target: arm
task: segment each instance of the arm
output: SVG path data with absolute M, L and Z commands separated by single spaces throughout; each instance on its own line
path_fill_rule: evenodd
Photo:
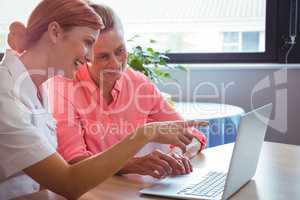
M 11 91 L 0 91 L 0 110 L 4 117 L 0 119 L 0 179 L 3 180 L 23 170 L 27 174 L 40 184 L 70 199 L 75 199 L 102 182 L 115 173 L 144 145 L 148 142 L 168 143 L 176 145 L 184 149 L 191 137 L 187 130 L 187 126 L 199 125 L 199 122 L 182 123 L 184 122 L 154 123 L 148 124 L 139 128 L 121 142 L 103 153 L 88 158 L 83 161 L 71 166 L 58 154 L 48 142 L 46 137 L 40 132 L 42 131 L 31 124 L 32 115 Z M 169 131 L 172 126 L 172 132 Z
M 63 158 L 62 159 L 57 152 L 47 158 L 25 169 L 23 171 L 39 183 L 49 189 L 70 199 L 75 199 L 113 175 L 124 165 L 129 158 L 134 156 L 139 149 L 148 142 L 148 138 L 142 134 L 138 134 L 133 139 L 129 137 L 125 138 L 122 142 L 114 146 L 109 150 L 104 152 L 100 155 L 90 157 L 81 162 L 71 165 L 65 162 Z M 117 159 L 110 159 L 112 158 L 119 158 Z
M 64 196 L 70 199 L 76 199 L 84 193 L 96 186 L 120 170 L 122 166 L 126 163 L 128 159 L 134 156 L 140 148 L 148 142 L 154 142 L 166 144 L 169 143 L 180 147 L 184 152 L 186 144 L 189 144 L 192 139 L 192 137 L 188 131 L 188 127 L 191 126 L 207 125 L 207 123 L 195 122 L 167 122 L 163 123 L 151 123 L 139 128 L 133 133 L 111 148 L 104 152 L 88 158 L 74 165 L 69 165 L 56 153 L 48 157 L 25 169 L 23 171 L 39 183 L 55 192 Z M 176 167 L 180 170 L 183 166 L 179 165 Z
M 147 122 L 160 121 L 170 121 L 183 120 L 183 119 L 173 108 L 172 109 L 168 103 L 167 103 L 162 99 L 161 98 L 161 103 L 155 105 L 158 106 L 159 104 L 159 107 L 154 109 L 155 111 L 150 115 L 149 116 L 149 121 Z M 197 146 L 196 148 L 192 148 L 193 150 L 191 151 L 198 151 L 194 153 L 199 153 L 205 148 L 207 141 L 207 140 L 204 134 L 197 129 L 195 128 L 190 128 L 190 130 L 189 130 L 194 137 L 195 139 L 191 145 L 191 147 L 193 146 Z
M 70 164 L 74 164 L 79 162 L 93 155 L 93 153 L 87 150 L 87 147 L 85 141 L 85 131 L 81 125 L 80 116 L 75 107 L 69 99 L 59 94 L 57 94 L 52 97 L 52 101 L 53 115 L 55 117 L 57 124 L 56 133 L 57 131 L 58 147 L 58 151 L 65 160 Z M 132 173 L 144 175 L 150 175 L 156 178 L 160 178 L 166 175 L 170 175 L 172 171 L 175 171 L 177 165 L 179 164 L 176 159 L 170 156 L 159 151 L 155 151 L 145 156 L 136 158 L 131 158 L 125 165 L 117 174 L 125 174 Z M 189 169 L 184 171 L 190 171 Z M 62 107 L 63 109 L 59 109 Z
M 152 100 L 152 104 L 153 106 L 151 112 L 148 117 L 148 121 L 150 122 L 155 121 L 166 121 L 179 120 L 183 120 L 179 113 L 178 113 L 172 108 L 170 104 L 166 102 L 158 90 L 153 84 L 149 82 L 149 83 L 145 84 L 146 89 L 142 91 L 148 91 L 153 96 Z M 190 128 L 190 131 L 192 135 L 194 135 L 195 139 L 191 145 L 191 151 L 196 151 L 191 154 L 196 154 L 200 152 L 200 151 L 204 149 L 207 142 L 205 135 L 201 132 L 195 128 Z
M 0 176 L 1 180 L 9 177 L 23 170 L 28 175 L 41 185 L 55 192 L 64 196 L 69 199 L 75 199 L 102 182 L 107 178 L 111 176 L 122 167 L 127 160 L 131 157 L 144 145 L 149 141 L 157 137 L 147 137 L 142 129 L 137 130 L 133 133 L 135 137 L 126 137 L 123 141 L 102 154 L 97 155 L 71 166 L 60 156 L 48 142 L 46 138 L 41 131 L 31 124 L 31 113 L 26 110 L 18 100 L 9 92 L 0 92 L 0 111 L 6 117 L 0 119 Z M 172 140 L 172 143 L 177 141 Z

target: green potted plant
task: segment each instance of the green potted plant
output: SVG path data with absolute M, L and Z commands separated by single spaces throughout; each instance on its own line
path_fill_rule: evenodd
M 186 67 L 182 65 L 169 65 L 168 62 L 171 59 L 165 55 L 171 51 L 167 50 L 163 52 L 157 51 L 151 47 L 144 47 L 140 45 L 136 45 L 131 48 L 128 52 L 128 63 L 129 67 L 133 68 L 133 69 L 142 73 L 155 83 L 161 83 L 167 80 L 171 80 L 178 81 L 172 77 L 169 71 L 172 70 L 180 70 L 186 72 Z M 162 94 L 167 101 L 172 104 L 171 95 L 166 93 L 162 92 Z M 132 38 L 127 41 L 129 42 L 134 42 L 134 39 L 139 36 L 137 35 Z M 149 43 L 152 44 L 157 42 L 150 38 Z

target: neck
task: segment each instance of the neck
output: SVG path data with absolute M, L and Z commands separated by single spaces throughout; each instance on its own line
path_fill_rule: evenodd
M 102 93 L 103 98 L 105 99 L 108 104 L 112 101 L 112 97 L 111 92 L 114 87 L 115 83 L 115 81 L 107 80 L 103 79 L 105 80 L 99 80 L 95 81 L 94 79 L 94 81 L 98 88 L 100 88 L 100 89 Z
M 48 64 L 48 60 L 47 51 L 45 51 L 45 48 L 42 48 L 38 46 L 34 46 L 36 47 L 31 48 L 21 55 L 20 59 L 25 66 L 30 75 L 32 80 L 36 86 L 38 88 L 43 82 L 47 80 L 47 70 L 49 65 Z
M 112 81 L 103 77 L 102 76 L 101 80 L 95 76 L 92 75 L 94 74 L 89 71 L 91 79 L 93 80 L 97 87 L 101 90 L 103 94 L 110 94 L 115 84 L 115 81 Z
M 108 102 L 110 102 L 112 100 L 111 91 L 113 90 L 115 83 L 116 82 L 108 81 L 110 80 L 106 81 L 105 80 L 101 82 L 101 86 L 98 82 L 98 87 L 101 88 L 103 96 L 106 100 Z

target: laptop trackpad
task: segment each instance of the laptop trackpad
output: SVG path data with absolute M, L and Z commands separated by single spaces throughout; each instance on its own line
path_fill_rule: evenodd
M 197 168 L 194 168 L 192 173 L 186 175 L 182 175 L 170 177 L 168 177 L 154 184 L 152 187 L 141 190 L 140 192 L 144 194 L 172 194 L 176 193 L 180 191 L 184 188 L 188 186 L 193 184 L 198 183 L 201 178 L 207 171 L 204 172 Z

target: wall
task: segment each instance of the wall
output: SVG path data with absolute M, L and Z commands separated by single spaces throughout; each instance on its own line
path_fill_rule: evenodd
M 180 101 L 215 102 L 236 105 L 243 108 L 246 112 L 250 111 L 252 107 L 251 99 L 253 102 L 253 107 L 257 107 L 265 104 L 271 102 L 275 105 L 272 115 L 273 124 L 273 128 L 269 127 L 267 133 L 266 140 L 271 141 L 300 145 L 300 135 L 299 131 L 300 117 L 300 65 L 290 65 L 287 70 L 280 70 L 284 65 L 259 65 L 251 66 L 251 64 L 244 66 L 233 65 L 219 66 L 215 64 L 211 66 L 207 65 L 203 66 L 191 66 L 187 73 L 183 72 L 171 72 L 180 86 L 182 93 L 178 93 L 179 89 L 174 84 L 174 82 L 168 82 L 164 84 L 160 84 L 159 87 L 162 91 L 167 92 L 173 95 L 175 100 Z M 266 87 L 260 90 L 256 87 Z M 287 116 L 283 116 L 286 112 Z M 251 94 L 253 94 L 252 99 Z

